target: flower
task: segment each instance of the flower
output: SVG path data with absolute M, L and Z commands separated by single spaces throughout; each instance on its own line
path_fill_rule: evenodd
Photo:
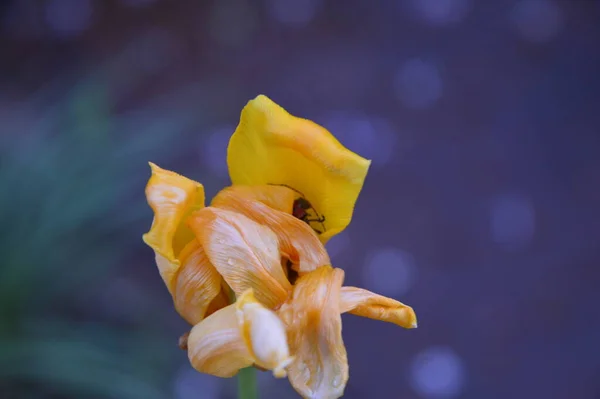
M 319 399 L 337 398 L 342 395 L 348 376 L 348 365 L 341 333 L 341 314 L 347 312 L 361 316 L 394 323 L 405 328 L 416 328 L 416 316 L 411 308 L 399 302 L 356 287 L 343 287 L 344 271 L 331 266 L 323 246 L 311 229 L 282 228 L 287 222 L 305 224 L 276 209 L 266 206 L 255 199 L 249 199 L 233 187 L 217 195 L 211 206 L 192 213 L 187 222 L 219 273 L 238 296 L 252 289 L 259 303 L 275 312 L 284 323 L 290 353 L 293 359 L 289 360 L 288 375 L 293 386 L 303 397 Z M 285 251 L 288 231 L 294 231 L 295 252 L 300 256 L 293 261 Z M 208 372 L 191 354 L 190 361 L 198 371 Z M 287 274 L 294 270 L 300 277 L 292 284 Z M 210 316 L 197 326 L 213 323 Z M 260 187 L 254 187 L 253 192 L 261 191 Z M 231 209 L 245 209 L 243 213 Z
M 199 371 L 222 377 L 232 377 L 242 368 L 253 365 L 273 372 L 276 377 L 288 376 L 295 389 L 305 398 L 337 398 L 342 395 L 348 376 L 348 365 L 341 333 L 341 314 L 345 312 L 394 323 L 406 328 L 416 327 L 415 313 L 411 308 L 397 301 L 354 287 L 343 287 L 344 272 L 332 265 L 323 243 L 348 226 L 370 162 L 345 148 L 326 130 L 313 122 L 292 116 L 265 96 L 258 96 L 243 109 L 240 122 L 230 141 L 227 155 L 232 185 L 219 192 L 207 208 L 204 203 L 204 192 L 201 184 L 151 163 L 152 174 L 146 189 L 146 196 L 155 216 L 150 230 L 143 239 L 154 250 L 159 271 L 172 297 L 176 309 L 193 327 L 182 347 L 187 347 L 190 363 Z M 230 303 L 228 297 L 231 290 L 235 295 L 235 303 Z

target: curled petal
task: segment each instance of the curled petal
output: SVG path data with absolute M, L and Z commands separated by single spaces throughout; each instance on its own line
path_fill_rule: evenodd
M 216 269 L 210 262 L 204 250 L 197 240 L 194 239 L 180 252 L 180 261 L 181 265 L 176 275 L 173 296 L 175 307 L 181 316 L 192 325 L 196 324 L 204 318 L 210 306 L 217 300 L 222 298 L 222 278 Z M 225 307 L 229 302 L 217 301 L 214 306 Z
M 284 186 L 266 184 L 268 185 L 258 185 L 254 186 L 238 185 L 228 187 L 223 190 L 212 200 L 211 205 L 214 206 L 227 202 L 229 196 L 234 196 L 244 198 L 251 201 L 256 201 L 276 210 L 291 214 L 293 209 L 293 204 L 297 194 L 291 189 Z
M 173 293 L 174 283 L 174 277 L 179 267 L 180 263 L 177 257 L 184 246 L 194 238 L 193 234 L 183 222 L 190 213 L 204 206 L 204 190 L 201 184 L 180 175 L 174 172 L 162 169 L 151 162 L 152 175 L 146 187 L 147 200 L 154 213 L 154 219 L 150 231 L 143 236 L 143 241 L 155 251 L 157 264 L 161 275 L 170 292 Z
M 212 263 L 238 297 L 249 288 L 254 289 L 256 297 L 269 308 L 273 308 L 285 301 L 291 290 L 291 286 L 281 266 L 281 262 L 277 239 L 275 235 L 270 229 L 255 222 L 243 215 L 230 211 L 212 207 L 208 207 L 195 212 L 188 220 L 189 225 L 197 236 Z
M 231 290 L 225 281 L 221 278 L 221 289 L 218 295 L 213 299 L 208 308 L 205 314 L 205 318 L 206 317 L 228 305 L 232 302 L 230 296 Z
M 194 327 L 187 338 L 188 356 L 193 367 L 198 371 L 220 377 L 230 377 L 236 374 L 240 369 L 254 364 L 264 369 L 273 370 L 273 374 L 277 377 L 286 377 L 285 369 L 292 360 L 290 356 L 284 326 L 275 313 L 261 305 L 253 295 L 252 290 L 248 290 L 241 295 L 236 303 L 228 306 L 216 312 L 199 323 Z
M 281 378 L 287 376 L 285 368 L 292 362 L 293 358 L 290 356 L 284 324 L 274 312 L 261 305 L 256 299 L 251 289 L 243 293 L 238 299 L 235 304 L 238 311 L 238 317 L 242 326 L 243 337 L 251 353 L 255 360 L 255 365 L 262 369 L 269 370 L 273 370 L 274 376 Z
M 229 305 L 206 318 L 192 328 L 187 343 L 189 360 L 193 367 L 200 372 L 220 377 L 232 377 L 241 369 L 252 365 L 254 360 L 243 338 L 237 316 L 237 311 L 235 305 Z
M 284 184 L 297 190 L 309 201 L 315 211 L 326 218 L 322 227 L 323 232 L 319 237 L 323 243 L 346 227 L 351 219 L 355 203 L 360 192 L 371 161 L 363 158 L 347 149 L 323 127 L 311 121 L 293 116 L 262 94 L 248 103 L 243 109 L 238 127 L 231 138 L 228 148 L 227 160 L 231 179 L 234 185 Z
M 277 235 L 280 250 L 292 263 L 295 270 L 301 274 L 314 270 L 321 266 L 331 264 L 330 259 L 323 245 L 313 230 L 308 224 L 285 212 L 267 206 L 265 202 L 252 199 L 268 197 L 274 188 L 287 190 L 293 193 L 293 191 L 284 187 L 263 185 L 255 187 L 239 186 L 231 186 L 221 191 L 212 201 L 213 206 L 238 212 L 259 223 L 270 228 Z
M 305 398 L 334 399 L 342 396 L 348 377 L 348 369 L 347 356 L 341 333 L 341 320 L 339 304 L 339 296 L 345 273 L 342 270 L 324 266 L 299 278 L 295 285 L 292 299 L 280 309 L 281 316 L 288 328 L 288 340 L 295 358 L 288 370 L 289 379 L 294 388 Z
M 400 302 L 390 298 L 376 294 L 364 289 L 353 287 L 342 287 L 340 295 L 340 307 L 342 313 L 349 312 L 355 315 L 393 323 L 405 328 L 417 328 L 417 323 L 416 314 L 412 308 Z

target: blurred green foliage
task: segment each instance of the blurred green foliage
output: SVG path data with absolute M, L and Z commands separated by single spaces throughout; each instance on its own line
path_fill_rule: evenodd
M 164 398 L 174 363 L 172 337 L 166 339 L 154 323 L 110 319 L 104 312 L 82 302 L 83 293 L 108 282 L 116 269 L 124 267 L 132 257 L 133 248 L 139 249 L 142 229 L 150 225 L 151 213 L 144 200 L 143 189 L 149 173 L 147 161 L 177 153 L 176 138 L 197 120 L 191 106 L 157 110 L 157 104 L 147 104 L 134 110 L 118 113 L 113 110 L 124 90 L 122 81 L 133 72 L 128 70 L 129 60 L 125 59 L 102 67 L 101 72 L 85 78 L 80 83 L 59 85 L 37 94 L 18 106 L 27 110 L 28 119 L 4 125 L 0 145 L 0 398 L 21 398 Z M 9 109 L 4 113 L 11 115 L 24 115 Z

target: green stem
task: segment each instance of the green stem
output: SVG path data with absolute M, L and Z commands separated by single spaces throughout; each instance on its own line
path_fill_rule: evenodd
M 258 399 L 257 389 L 256 374 L 256 369 L 253 367 L 249 367 L 240 370 L 238 374 L 238 399 Z

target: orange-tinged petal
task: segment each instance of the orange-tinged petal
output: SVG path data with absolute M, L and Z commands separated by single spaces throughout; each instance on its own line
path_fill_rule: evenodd
M 237 302 L 216 312 L 199 323 L 192 329 L 187 339 L 188 356 L 193 367 L 201 372 L 221 377 L 230 377 L 236 374 L 240 369 L 254 364 L 264 369 L 271 370 L 276 377 L 286 377 L 285 369 L 292 360 L 287 342 L 285 327 L 276 314 L 262 305 L 254 296 L 250 289 L 240 295 Z
M 393 323 L 405 328 L 417 328 L 417 323 L 416 314 L 412 308 L 400 302 L 390 298 L 376 294 L 364 289 L 353 287 L 342 287 L 340 295 L 340 307 L 342 313 L 349 312 L 355 315 Z
M 173 297 L 176 310 L 189 323 L 194 325 L 201 321 L 205 316 L 209 307 L 213 302 L 222 292 L 222 278 L 216 269 L 210 262 L 204 250 L 198 241 L 194 239 L 180 252 L 180 261 L 181 265 L 176 275 Z M 221 303 L 222 307 L 229 303 Z
M 247 289 L 252 288 L 259 301 L 272 309 L 285 301 L 291 291 L 291 285 L 287 279 L 282 268 L 277 238 L 270 229 L 255 222 L 241 214 L 226 210 L 213 207 L 207 207 L 196 212 L 188 219 L 188 223 L 197 236 L 212 263 L 238 297 Z
M 180 263 L 177 257 L 184 246 L 194 238 L 193 234 L 184 223 L 185 217 L 192 212 L 204 206 L 204 190 L 201 184 L 180 175 L 174 172 L 163 169 L 150 162 L 152 173 L 146 188 L 147 201 L 154 212 L 154 219 L 150 231 L 143 236 L 143 241 L 154 250 L 159 271 L 168 289 L 172 294 L 174 286 L 174 277 L 179 267 Z
M 342 270 L 324 266 L 299 278 L 295 285 L 292 300 L 280 308 L 280 315 L 288 328 L 288 340 L 295 359 L 287 370 L 292 385 L 304 398 L 319 399 L 334 399 L 342 396 L 348 377 L 348 367 L 346 350 L 344 346 L 341 333 L 342 329 L 339 302 L 340 290 L 345 276 Z
M 229 305 L 208 317 L 193 327 L 187 341 L 189 360 L 193 367 L 200 372 L 220 377 L 232 377 L 241 369 L 252 365 L 254 360 L 243 338 L 237 316 L 237 311 L 235 305 Z
M 208 308 L 206 312 L 205 317 L 206 317 L 228 305 L 231 303 L 230 292 L 231 294 L 231 289 L 221 277 L 222 285 L 221 290 L 217 296 L 213 299 Z
M 323 243 L 336 234 L 345 229 L 351 219 L 355 203 L 362 188 L 370 162 L 347 149 L 323 127 L 311 121 L 293 116 L 264 95 L 259 95 L 245 106 L 242 112 L 239 124 L 229 143 L 227 158 L 230 176 L 234 185 L 284 184 L 302 193 L 310 203 L 315 211 L 326 218 L 323 224 L 315 223 L 313 227 L 324 230 L 319 237 Z
M 270 228 L 276 235 L 279 241 L 279 247 L 282 254 L 291 260 L 294 269 L 301 274 L 314 270 L 323 265 L 330 265 L 330 259 L 324 247 L 313 230 L 308 224 L 285 212 L 273 208 L 254 198 L 266 198 L 272 190 L 273 186 L 263 186 L 254 187 L 240 186 L 231 186 L 219 192 L 212 202 L 212 206 L 230 210 L 240 213 L 261 224 Z M 285 189 L 291 192 L 293 190 Z
M 293 190 L 287 187 L 278 185 L 258 185 L 254 186 L 238 185 L 230 186 L 221 191 L 211 202 L 211 206 L 217 206 L 218 203 L 225 202 L 222 193 L 227 193 L 226 196 L 235 195 L 253 201 L 257 201 L 271 208 L 290 214 L 292 213 L 294 201 L 298 195 Z
M 238 318 L 242 325 L 242 335 L 251 353 L 255 360 L 255 366 L 268 370 L 273 370 L 274 376 L 281 378 L 286 376 L 286 367 L 294 360 L 290 355 L 286 334 L 285 326 L 276 314 L 259 303 L 255 297 L 251 288 L 240 296 L 235 304 L 238 311 Z

